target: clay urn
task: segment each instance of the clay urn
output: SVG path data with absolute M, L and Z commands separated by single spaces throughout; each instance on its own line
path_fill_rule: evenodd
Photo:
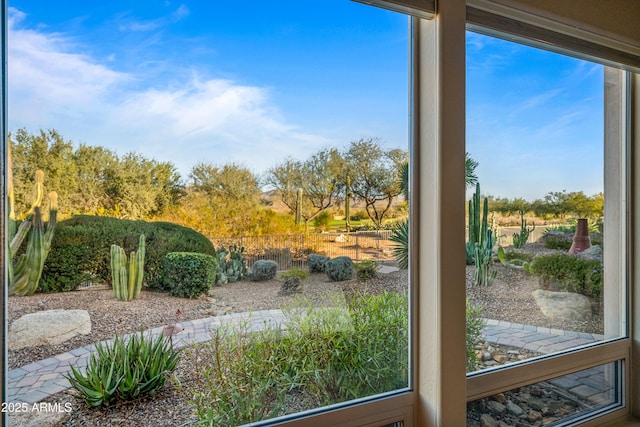
M 581 218 L 577 220 L 576 229 L 572 244 L 569 250 L 568 254 L 576 254 L 582 252 L 587 249 L 591 246 L 588 228 L 588 220 L 585 218 Z

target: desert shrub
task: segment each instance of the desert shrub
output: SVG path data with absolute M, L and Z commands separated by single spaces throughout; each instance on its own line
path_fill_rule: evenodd
M 542 239 L 543 239 L 545 246 L 550 249 L 555 249 L 566 250 L 570 249 L 573 239 L 573 234 L 559 231 L 551 231 L 549 232 L 545 231 Z
M 280 279 L 285 279 L 289 277 L 298 277 L 302 280 L 306 279 L 310 276 L 308 271 L 296 268 L 291 268 L 291 269 L 285 272 L 280 274 Z
M 313 224 L 317 231 L 328 231 L 331 225 L 332 217 L 327 211 L 323 211 L 313 219 Z
M 374 260 L 366 260 L 359 263 L 355 264 L 356 275 L 358 279 L 364 280 L 372 278 L 376 276 L 379 265 L 379 263 Z
M 529 265 L 529 271 L 533 274 L 549 280 L 556 281 L 561 285 L 563 290 L 600 298 L 602 290 L 602 264 L 599 259 L 585 257 L 578 255 L 561 254 L 538 255 Z
M 109 264 L 102 265 L 94 252 L 93 242 L 99 238 L 100 230 L 96 228 L 83 226 L 73 227 L 64 227 L 64 221 L 58 223 L 50 251 L 44 265 L 41 279 L 39 283 L 39 290 L 43 292 L 64 292 L 77 289 L 83 282 L 96 279 L 100 281 L 106 281 L 105 275 L 95 276 L 95 272 L 110 265 L 110 257 Z
M 535 255 L 534 254 L 518 252 L 519 251 L 503 251 L 504 258 L 507 263 L 514 265 L 522 266 L 526 263 L 530 262 L 534 259 Z
M 117 400 L 132 400 L 145 395 L 153 395 L 166 384 L 167 374 L 173 371 L 180 359 L 180 353 L 174 349 L 170 340 L 161 336 L 154 337 L 142 333 L 131 335 L 128 339 L 116 336 L 112 343 L 96 343 L 96 353 L 91 354 L 85 373 L 71 365 L 71 372 L 67 377 L 71 385 L 80 392 L 80 398 L 90 406 L 97 407 L 110 404 Z
M 342 256 L 331 259 L 327 261 L 325 267 L 325 271 L 328 277 L 333 281 L 343 281 L 351 279 L 353 275 L 354 270 L 354 266 L 352 260 L 346 256 Z
M 479 367 L 479 363 L 474 346 L 482 339 L 482 333 L 485 323 L 482 317 L 482 311 L 480 307 L 470 305 L 469 301 L 467 298 L 466 307 L 466 364 L 467 372 L 471 372 L 475 370 Z
M 44 266 L 39 289 L 46 291 L 63 291 L 75 289 L 90 276 L 98 281 L 109 282 L 111 273 L 110 266 L 110 248 L 113 243 L 121 246 L 127 254 L 137 249 L 140 234 L 146 235 L 146 247 L 144 283 L 148 286 L 161 287 L 160 278 L 162 274 L 164 256 L 170 252 L 194 252 L 215 255 L 215 249 L 207 238 L 194 230 L 171 223 L 136 221 L 105 217 L 79 215 L 58 223 L 50 251 Z
M 547 227 L 543 233 L 542 240 L 547 248 L 556 249 L 568 250 L 571 246 L 575 232 L 576 226 L 574 220 L 573 224 L 567 225 L 552 225 Z M 596 222 L 590 222 L 588 227 L 591 245 L 598 245 L 602 246 L 603 238 L 600 229 L 601 226 Z
M 278 265 L 275 261 L 271 260 L 258 260 L 253 264 L 252 268 L 251 277 L 253 281 L 264 281 L 273 279 L 276 276 Z
M 350 216 L 350 220 L 353 221 L 360 221 L 369 219 L 369 217 L 366 211 L 367 210 L 360 210 L 358 211 L 357 211 L 351 215 Z
M 196 253 L 178 252 L 174 252 L 166 255 L 164 259 L 164 264 L 163 287 L 169 290 L 170 294 L 174 296 L 190 298 L 196 298 L 203 294 L 206 294 L 215 283 L 217 267 L 217 259 L 210 255 Z
M 330 258 L 326 256 L 318 254 L 309 254 L 307 258 L 308 267 L 310 272 L 320 272 L 324 273 L 325 271 L 327 260 L 328 262 Z

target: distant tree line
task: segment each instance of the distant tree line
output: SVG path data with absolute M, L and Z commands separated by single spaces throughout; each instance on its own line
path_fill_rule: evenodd
M 489 210 L 500 213 L 506 216 L 515 215 L 524 215 L 531 213 L 538 217 L 545 219 L 564 219 L 570 217 L 574 217 L 596 219 L 604 216 L 604 195 L 602 192 L 588 197 L 584 192 L 568 192 L 564 190 L 556 192 L 549 192 L 541 199 L 537 199 L 533 201 L 528 201 L 522 198 L 496 198 L 489 195 Z
M 63 217 L 78 214 L 92 214 L 134 219 L 146 218 L 160 213 L 169 206 L 176 205 L 184 194 L 184 187 L 174 166 L 170 163 L 150 160 L 132 152 L 121 156 L 106 148 L 89 146 L 82 144 L 74 149 L 73 142 L 64 139 L 56 130 L 41 131 L 37 134 L 32 134 L 21 128 L 14 134 L 9 135 L 9 142 L 11 147 L 14 188 L 18 214 L 26 212 L 30 205 L 34 174 L 37 169 L 42 169 L 45 173 L 45 184 L 48 190 L 56 190 L 59 196 L 59 214 Z
M 18 215 L 27 211 L 30 205 L 34 174 L 38 168 L 44 171 L 47 191 L 56 190 L 59 195 L 59 216 L 63 218 L 78 214 L 98 215 L 132 219 L 146 219 L 170 221 L 193 228 L 210 237 L 220 237 L 298 232 L 303 228 L 294 223 L 295 213 L 299 214 L 306 224 L 321 213 L 344 203 L 348 199 L 361 201 L 376 227 L 380 227 L 388 216 L 394 199 L 401 194 L 400 171 L 408 159 L 408 152 L 397 149 L 385 150 L 380 140 L 371 138 L 354 141 L 343 152 L 331 147 L 321 149 L 304 160 L 285 159 L 259 176 L 243 165 L 232 163 L 217 165 L 205 162 L 194 165 L 186 178 L 181 177 L 172 163 L 153 160 L 132 152 L 121 155 L 107 148 L 82 144 L 76 147 L 54 130 L 41 130 L 35 135 L 22 128 L 8 137 L 11 148 L 14 188 Z M 270 190 L 290 210 L 287 214 L 277 213 L 271 208 L 263 190 Z

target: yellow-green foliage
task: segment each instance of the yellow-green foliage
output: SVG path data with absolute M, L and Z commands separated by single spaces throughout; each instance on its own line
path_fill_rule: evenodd
M 309 274 L 310 273 L 306 270 L 299 269 L 294 267 L 289 270 L 285 272 L 280 274 L 280 279 L 284 279 L 288 277 L 298 277 L 302 280 L 304 280 L 308 278 Z

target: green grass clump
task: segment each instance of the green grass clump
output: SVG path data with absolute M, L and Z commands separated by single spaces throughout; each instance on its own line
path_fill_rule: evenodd
M 186 391 L 193 395 L 192 403 L 201 424 L 235 426 L 283 415 L 287 396 L 292 392 L 313 406 L 336 403 L 406 387 L 408 383 L 408 295 L 385 293 L 380 295 L 358 294 L 347 306 L 321 307 L 308 300 L 302 300 L 286 310 L 287 318 L 284 331 L 269 328 L 258 332 L 251 332 L 249 324 L 215 330 L 211 340 L 204 344 L 190 348 L 187 353 L 195 365 L 196 380 Z

